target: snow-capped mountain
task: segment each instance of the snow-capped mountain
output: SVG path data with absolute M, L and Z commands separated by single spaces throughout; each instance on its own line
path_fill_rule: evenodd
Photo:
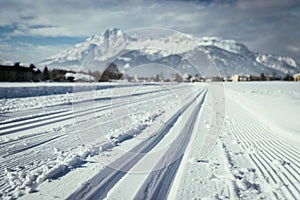
M 171 67 L 183 74 L 186 73 L 193 74 L 197 73 L 191 63 L 188 62 L 190 58 L 199 56 L 198 54 L 205 54 L 216 67 L 222 76 L 237 74 L 244 75 L 248 74 L 257 75 L 263 73 L 271 75 L 274 74 L 283 76 L 285 74 L 292 74 L 300 71 L 300 66 L 292 58 L 281 56 L 270 55 L 261 53 L 251 52 L 246 45 L 237 42 L 232 40 L 225 40 L 215 37 L 195 37 L 187 34 L 177 33 L 166 36 L 155 38 L 128 35 L 119 29 L 115 28 L 106 30 L 104 33 L 87 38 L 84 42 L 78 44 L 37 64 L 37 65 L 52 67 L 82 70 L 82 63 L 91 65 L 90 69 L 95 70 L 102 71 L 101 66 L 113 61 L 117 65 L 121 72 L 125 73 L 136 66 L 149 63 L 157 63 Z M 85 60 L 89 60 L 88 64 Z
M 95 60 L 104 61 L 115 55 L 115 52 L 118 52 L 119 49 L 122 49 L 127 42 L 128 38 L 120 29 L 110 29 L 99 35 L 95 35 L 86 39 L 84 42 L 77 44 L 70 48 L 39 63 L 39 65 L 44 65 L 56 67 L 62 67 L 73 68 L 77 69 L 81 65 L 83 61 L 88 55 L 90 53 L 95 49 L 97 49 Z
M 285 74 L 287 74 L 291 72 L 299 71 L 299 66 L 295 61 L 295 60 L 289 57 L 281 56 L 277 56 L 259 53 L 257 53 L 256 56 L 256 61 L 271 69 L 274 69 Z

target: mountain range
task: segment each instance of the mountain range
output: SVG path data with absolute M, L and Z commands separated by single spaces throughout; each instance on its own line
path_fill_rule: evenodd
M 47 66 L 51 68 L 61 68 L 81 71 L 94 70 L 103 71 L 105 66 L 112 62 L 116 64 L 121 72 L 126 73 L 138 66 L 140 66 L 151 63 L 170 67 L 181 74 L 196 74 L 229 76 L 235 74 L 245 75 L 249 74 L 254 75 L 259 75 L 263 73 L 267 75 L 276 75 L 283 76 L 286 74 L 292 74 L 300 72 L 300 67 L 293 58 L 250 51 L 246 45 L 232 40 L 226 40 L 216 37 L 196 37 L 191 35 L 175 32 L 167 35 L 155 37 L 144 35 L 129 34 L 116 28 L 106 30 L 106 31 L 100 34 L 94 35 L 88 38 L 83 42 L 75 45 L 47 59 L 37 63 L 38 67 Z M 209 72 L 208 67 L 215 68 Z

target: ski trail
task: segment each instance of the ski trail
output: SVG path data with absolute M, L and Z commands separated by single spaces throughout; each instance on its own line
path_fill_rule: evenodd
M 299 160 L 298 147 L 292 144 L 279 134 L 270 129 L 266 129 L 263 123 L 259 121 L 245 109 L 235 102 L 229 102 L 231 110 L 230 114 L 232 117 L 232 121 L 234 121 L 234 126 L 230 127 L 233 134 L 242 145 L 241 146 L 245 152 L 249 152 L 249 157 L 256 166 L 266 181 L 274 187 L 278 189 L 272 192 L 276 197 L 282 196 L 282 198 L 291 199 L 300 199 L 299 174 L 300 169 L 299 166 Z

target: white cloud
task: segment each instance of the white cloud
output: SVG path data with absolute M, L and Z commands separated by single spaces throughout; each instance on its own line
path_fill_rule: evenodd
M 39 45 L 33 45 L 26 43 L 20 43 L 16 46 L 14 45 L 4 44 L 0 44 L 0 49 L 1 55 L 0 59 L 17 62 L 18 61 L 28 63 L 35 63 L 45 59 L 51 55 L 57 54 L 59 52 L 68 47 L 70 46 L 66 45 L 60 45 L 62 46 L 52 45 L 43 46 Z

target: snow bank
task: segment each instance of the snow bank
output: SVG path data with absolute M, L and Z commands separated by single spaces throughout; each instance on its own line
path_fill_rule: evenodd
M 19 166 L 15 169 L 6 168 L 5 171 L 7 175 L 8 179 L 9 185 L 8 189 L 4 191 L 6 197 L 12 197 L 16 198 L 21 196 L 27 193 L 35 192 L 37 187 L 43 182 L 47 180 L 51 181 L 58 178 L 64 174 L 77 167 L 83 164 L 85 160 L 89 154 L 88 150 L 83 146 L 79 145 L 76 149 L 72 151 L 70 150 L 65 152 L 57 149 L 55 149 L 57 156 L 55 159 L 50 159 L 42 163 L 36 162 L 31 163 L 37 167 L 35 169 L 26 174 L 24 172 L 25 166 Z
M 56 158 L 40 162 L 34 162 L 31 164 L 36 165 L 35 169 L 26 174 L 23 172 L 26 166 L 19 166 L 15 169 L 11 169 L 7 168 L 5 170 L 8 179 L 9 185 L 8 189 L 4 192 L 6 197 L 11 197 L 15 198 L 23 196 L 27 193 L 31 193 L 36 191 L 38 186 L 44 182 L 49 181 L 56 180 L 63 176 L 72 170 L 85 164 L 88 157 L 97 155 L 101 152 L 111 148 L 128 139 L 134 137 L 136 133 L 138 133 L 145 128 L 151 124 L 148 123 L 156 118 L 161 114 L 157 113 L 155 114 L 146 116 L 142 119 L 143 123 L 135 127 L 128 128 L 127 132 L 123 132 L 119 130 L 113 130 L 107 134 L 107 140 L 101 143 L 94 144 L 88 147 L 88 146 L 79 145 L 77 148 L 65 151 L 55 148 L 54 149 L 57 156 Z
M 155 110 L 151 113 L 149 112 L 145 112 L 137 116 L 134 116 L 134 118 L 138 118 L 139 121 L 137 125 L 136 123 L 135 126 L 132 126 L 132 124 L 128 124 L 124 127 L 115 129 L 112 129 L 106 136 L 106 137 L 111 144 L 115 144 L 116 145 L 121 142 L 131 138 L 135 136 L 136 134 L 141 132 L 143 130 L 149 126 L 151 126 L 152 122 L 158 117 L 162 115 L 165 112 L 160 110 L 159 110 Z

